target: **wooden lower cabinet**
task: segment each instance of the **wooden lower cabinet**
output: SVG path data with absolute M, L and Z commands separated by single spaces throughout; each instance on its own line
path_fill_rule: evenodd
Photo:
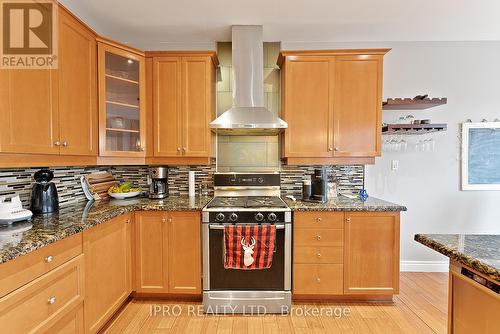
M 136 212 L 135 241 L 136 255 L 135 272 L 136 292 L 141 293 L 199 294 L 201 293 L 201 251 L 200 218 L 199 212 L 184 212 Z
M 2 333 L 21 333 L 48 332 L 53 333 L 50 329 L 64 321 L 66 316 L 76 307 L 82 304 L 84 297 L 84 265 L 83 256 L 81 255 L 23 286 L 0 299 L 0 321 Z
M 451 259 L 450 264 L 449 278 L 448 315 L 448 333 L 453 334 L 466 334 L 471 333 L 496 334 L 500 332 L 500 319 L 498 316 L 500 313 L 500 295 L 492 290 L 479 283 L 491 279 L 469 267 L 464 266 Z M 476 275 L 474 280 L 461 272 L 464 270 L 469 274 Z M 500 281 L 491 281 L 495 284 L 500 284 Z
M 299 298 L 354 295 L 360 297 L 367 298 L 371 296 L 375 299 L 389 297 L 399 292 L 399 212 L 295 212 L 294 217 L 294 239 L 293 290 L 294 298 Z
M 83 250 L 85 257 L 85 284 L 86 290 L 84 306 L 86 333 L 96 333 L 102 327 L 129 296 L 131 291 L 131 214 L 124 214 L 83 232 Z
M 48 333 L 55 334 L 83 334 L 85 331 L 84 327 L 84 323 L 83 302 L 76 307 L 70 311 L 60 320 L 53 326 L 48 330 Z
M 343 264 L 294 264 L 294 288 L 293 293 L 299 295 L 339 295 L 343 293 Z
M 168 292 L 168 230 L 166 225 L 167 219 L 166 212 L 155 211 L 149 212 L 139 212 L 135 213 L 135 277 L 135 291 L 142 293 L 164 293 Z
M 399 212 L 346 212 L 344 257 L 344 294 L 390 295 L 399 293 L 399 246 L 400 248 Z

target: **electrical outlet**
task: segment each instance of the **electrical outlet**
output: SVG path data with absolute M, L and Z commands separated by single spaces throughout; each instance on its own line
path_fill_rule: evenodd
M 391 160 L 391 170 L 393 171 L 397 171 L 399 167 L 399 161 L 397 160 Z

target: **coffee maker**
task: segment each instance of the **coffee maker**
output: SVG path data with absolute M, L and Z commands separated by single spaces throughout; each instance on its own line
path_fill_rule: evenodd
M 57 189 L 54 183 L 50 182 L 54 176 L 53 172 L 48 169 L 41 169 L 34 174 L 34 178 L 36 182 L 33 184 L 31 196 L 31 211 L 34 213 L 40 213 L 44 214 L 58 211 L 59 205 Z
M 168 197 L 168 167 L 159 166 L 155 167 L 149 167 L 149 177 L 151 182 L 150 185 L 149 198 L 156 199 L 162 199 Z
M 314 169 L 314 173 L 311 177 L 311 195 L 308 201 L 324 203 L 327 201 L 327 172 L 325 167 Z

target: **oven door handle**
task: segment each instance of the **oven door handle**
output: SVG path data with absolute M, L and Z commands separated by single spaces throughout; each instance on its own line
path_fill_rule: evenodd
M 209 225 L 209 229 L 216 230 L 223 230 L 225 226 L 230 226 L 228 225 L 210 224 Z M 278 231 L 279 230 L 285 229 L 285 224 L 274 224 L 274 225 Z

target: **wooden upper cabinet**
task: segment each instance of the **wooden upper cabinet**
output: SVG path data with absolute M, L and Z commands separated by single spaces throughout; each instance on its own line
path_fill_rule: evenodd
M 99 138 L 100 156 L 115 157 L 145 157 L 146 141 L 146 103 L 145 80 L 145 59 L 143 54 L 134 50 L 102 42 L 98 42 L 98 73 L 99 95 Z
M 181 70 L 182 66 L 180 57 L 155 57 L 153 60 L 153 107 L 154 156 L 161 157 L 173 157 L 182 155 L 182 131 L 181 100 Z
M 278 63 L 281 68 L 282 82 L 282 116 L 289 126 L 284 133 L 284 148 L 281 156 L 292 164 L 311 164 L 374 163 L 374 157 L 380 155 L 381 131 L 382 79 L 383 57 L 389 49 L 362 49 L 358 50 L 285 51 L 281 52 Z
M 206 157 L 210 156 L 211 142 L 211 130 L 208 125 L 212 119 L 213 113 L 213 106 L 212 102 L 214 98 L 212 85 L 215 79 L 213 73 L 213 65 L 210 57 L 182 57 L 182 88 L 181 92 L 182 100 L 182 122 L 183 126 L 182 147 L 182 154 L 189 157 Z
M 399 251 L 400 247 L 399 212 L 345 212 L 344 265 L 344 293 L 362 295 L 390 295 L 399 293 Z
M 196 161 L 185 159 L 200 158 L 208 158 L 212 156 L 212 139 L 213 135 L 209 127 L 209 123 L 215 117 L 215 67 L 217 61 L 214 53 L 201 51 L 188 53 L 178 52 L 151 52 L 150 55 L 153 60 L 152 73 L 153 101 L 153 123 L 154 143 L 153 158 L 169 158 L 169 160 L 159 160 L 173 163 L 177 162 Z
M 0 113 L 2 128 L 0 132 L 0 151 L 7 153 L 52 154 L 59 154 L 59 117 L 57 101 L 57 70 L 40 69 L 36 70 L 25 69 L 19 70 L 1 69 L 0 74 Z
M 289 126 L 285 131 L 284 149 L 286 157 L 331 157 L 332 135 L 333 107 L 331 101 L 331 87 L 330 73 L 333 67 L 331 59 L 327 57 L 298 57 L 287 59 L 283 67 L 282 114 Z
M 58 73 L 59 113 L 59 126 L 61 154 L 68 155 L 97 155 L 98 146 L 97 137 L 97 120 L 98 116 L 97 107 L 97 57 L 96 38 L 95 34 L 66 12 L 61 9 L 59 16 L 59 69 Z
M 369 157 L 380 156 L 381 144 L 382 71 L 383 56 L 352 55 L 354 56 L 340 56 L 335 58 L 334 85 L 334 95 L 333 99 L 334 107 L 334 157 Z

